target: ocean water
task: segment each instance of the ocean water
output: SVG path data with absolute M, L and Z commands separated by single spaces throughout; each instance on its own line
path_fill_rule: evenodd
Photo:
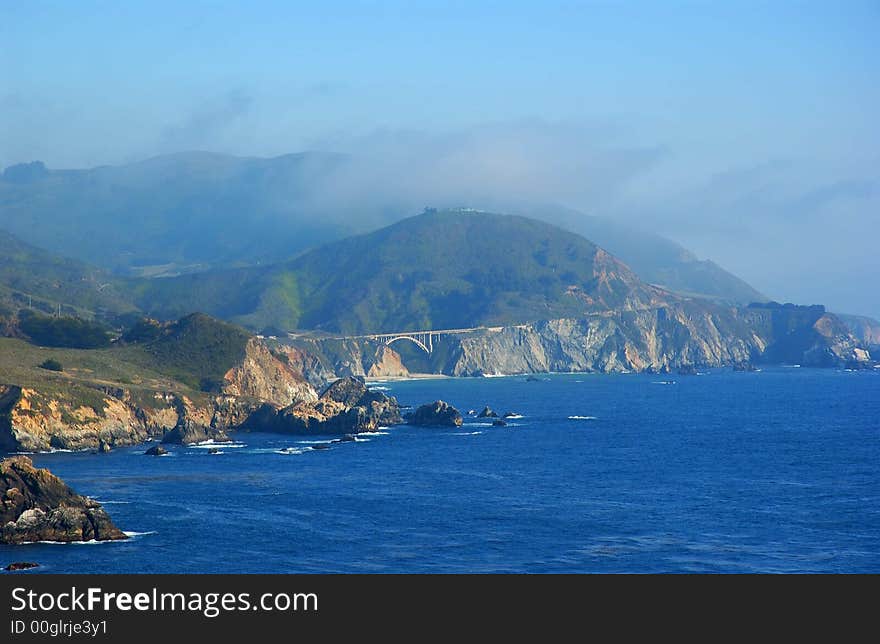
M 530 383 L 524 376 L 380 383 L 407 406 L 443 398 L 464 411 L 488 406 L 522 415 L 503 428 L 469 417 L 461 429 L 397 427 L 322 451 L 310 449 L 313 439 L 241 432 L 216 455 L 204 447 L 175 447 L 168 457 L 144 457 L 145 446 L 118 449 L 107 455 L 61 453 L 33 455 L 36 465 L 50 468 L 78 491 L 102 501 L 116 524 L 136 535 L 125 543 L 0 545 L 0 564 L 21 560 L 40 562 L 40 572 L 94 573 L 500 572 L 880 572 L 880 373 L 780 368 L 750 374 L 717 370 L 698 376 L 550 374 Z

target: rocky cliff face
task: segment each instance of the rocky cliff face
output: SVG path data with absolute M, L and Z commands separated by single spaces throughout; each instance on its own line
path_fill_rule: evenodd
M 0 464 L 0 543 L 17 543 L 41 541 L 53 541 L 62 542 L 100 540 L 120 540 L 128 537 L 114 525 L 99 503 L 79 495 L 47 470 L 34 468 L 31 460 L 23 455 L 3 460 Z
M 253 412 L 265 405 L 280 409 L 300 402 L 313 403 L 319 399 L 313 387 L 284 360 L 276 356 L 262 343 L 251 341 L 242 362 L 227 372 L 219 394 L 176 391 L 152 391 L 125 387 L 93 386 L 77 383 L 62 389 L 26 388 L 9 384 L 0 384 L 0 451 L 44 451 L 54 449 L 87 450 L 136 444 L 152 438 L 175 443 L 189 443 L 212 439 L 223 439 L 227 430 L 243 425 Z
M 846 324 L 849 331 L 859 342 L 868 347 L 876 350 L 877 354 L 874 358 L 880 358 L 880 322 L 872 318 L 864 316 L 846 315 L 837 315 Z
M 840 321 L 821 307 L 765 306 L 730 308 L 699 301 L 679 301 L 658 307 L 629 310 L 486 329 L 462 335 L 446 336 L 436 346 L 430 360 L 431 371 L 456 376 L 549 372 L 590 372 L 663 371 L 700 366 L 709 367 L 757 362 L 801 364 L 805 366 L 842 366 L 867 363 L 868 354 Z M 338 344 L 316 350 L 333 357 L 333 364 L 345 364 L 352 359 L 344 353 L 345 346 Z M 358 356 L 368 350 L 358 346 Z
M 315 391 L 304 378 L 301 371 L 296 369 L 285 354 L 273 354 L 265 344 L 254 338 L 247 342 L 244 360 L 225 374 L 222 392 L 228 396 L 252 398 L 281 406 L 287 406 L 295 402 L 316 402 L 318 397 Z
M 378 377 L 407 376 L 411 373 L 404 364 L 400 354 L 388 346 L 365 340 L 344 340 L 303 337 L 297 340 L 295 346 L 282 346 L 278 348 L 314 387 L 320 388 L 337 379 L 349 376 L 362 377 Z
M 349 376 L 336 381 L 327 387 L 316 402 L 300 402 L 283 409 L 278 410 L 266 405 L 249 419 L 247 427 L 255 430 L 294 434 L 356 434 L 361 432 L 374 431 L 380 427 L 403 422 L 397 400 L 381 392 L 369 390 L 362 380 Z

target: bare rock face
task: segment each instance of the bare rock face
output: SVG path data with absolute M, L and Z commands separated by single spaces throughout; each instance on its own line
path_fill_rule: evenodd
M 381 392 L 369 390 L 361 378 L 349 376 L 336 381 L 327 387 L 316 403 L 300 402 L 277 411 L 266 404 L 252 416 L 247 427 L 264 431 L 294 434 L 355 434 L 402 422 L 399 406 L 395 398 Z
M 375 356 L 366 374 L 369 377 L 405 377 L 410 375 L 409 371 L 403 363 L 401 357 L 396 351 L 385 345 L 380 345 L 376 350 Z
M 432 403 L 423 405 L 414 412 L 406 417 L 408 424 L 416 426 L 452 426 L 456 427 L 462 425 L 463 421 L 461 413 L 454 407 L 443 401 L 436 401 Z
M 224 378 L 223 393 L 232 396 L 253 398 L 283 407 L 299 402 L 315 402 L 318 397 L 315 391 L 291 363 L 286 354 L 281 353 L 273 354 L 267 346 L 253 337 L 246 345 L 245 358 L 241 363 L 227 372 Z
M 0 543 L 11 544 L 40 541 L 58 541 L 62 542 L 127 539 L 126 535 L 116 527 L 99 503 L 79 495 L 48 470 L 34 468 L 32 461 L 24 456 L 16 456 L 0 461 Z

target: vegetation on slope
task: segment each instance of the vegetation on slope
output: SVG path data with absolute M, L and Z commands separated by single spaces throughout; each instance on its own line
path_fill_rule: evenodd
M 222 316 L 252 327 L 308 328 L 347 333 L 432 328 L 452 328 L 517 323 L 619 308 L 647 306 L 665 297 L 664 293 L 641 282 L 627 267 L 585 239 L 542 222 L 514 216 L 459 211 L 427 212 L 372 233 L 347 239 L 320 247 L 284 264 L 264 268 L 215 272 L 147 283 L 138 292 L 138 304 L 160 318 L 175 310 L 183 292 L 193 293 L 198 306 L 213 315 Z

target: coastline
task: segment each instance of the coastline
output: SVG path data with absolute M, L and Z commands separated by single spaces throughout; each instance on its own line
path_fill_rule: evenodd
M 450 379 L 455 378 L 455 376 L 451 376 L 444 374 L 420 373 L 412 373 L 406 376 L 379 376 L 365 377 L 364 380 L 367 384 L 391 382 L 397 382 L 415 380 Z

